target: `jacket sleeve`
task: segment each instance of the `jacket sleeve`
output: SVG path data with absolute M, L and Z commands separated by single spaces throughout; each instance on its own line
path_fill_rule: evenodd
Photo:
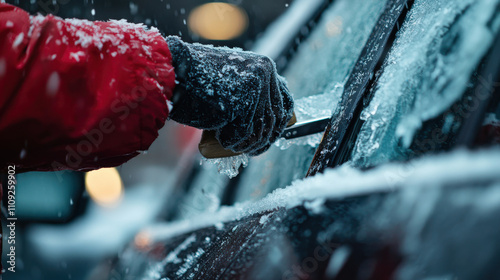
M 29 16 L 25 11 L 10 5 L 0 3 L 0 168 L 4 170 L 8 164 L 15 164 L 19 170 L 85 170 L 120 165 L 149 147 L 167 118 L 175 79 L 170 51 L 163 37 L 155 30 L 147 30 L 142 26 L 121 21 L 99 22 L 71 19 L 64 20 L 53 16 Z

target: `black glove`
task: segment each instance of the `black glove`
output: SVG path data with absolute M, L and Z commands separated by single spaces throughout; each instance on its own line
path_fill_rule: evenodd
M 233 49 L 186 43 L 181 41 L 178 36 L 167 37 L 167 43 L 172 54 L 177 84 L 174 91 L 173 109 L 169 116 L 177 122 L 197 128 L 216 131 L 216 137 L 224 148 L 233 150 L 238 153 L 246 153 L 250 155 L 257 155 L 267 150 L 281 135 L 293 113 L 293 100 L 287 88 L 285 80 L 277 74 L 274 62 L 268 57 L 249 52 Z

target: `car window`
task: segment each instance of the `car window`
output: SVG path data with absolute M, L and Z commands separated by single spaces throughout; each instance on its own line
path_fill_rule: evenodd
M 313 32 L 306 41 L 302 43 L 284 73 L 295 99 L 295 110 L 299 121 L 331 115 L 339 102 L 343 91 L 343 87 L 359 55 L 377 20 L 384 9 L 386 1 L 370 0 L 340 0 L 334 2 L 324 14 Z M 295 140 L 296 144 L 285 150 L 275 146 L 268 152 L 259 157 L 251 159 L 249 166 L 241 176 L 239 185 L 236 190 L 235 201 L 241 201 L 257 199 L 265 195 L 275 189 L 287 186 L 294 180 L 303 178 L 306 174 L 317 146 L 321 138 L 321 133 L 312 137 Z M 286 147 L 290 143 L 280 143 Z
M 294 96 L 296 106 L 295 111 L 300 121 L 322 116 L 330 116 L 340 100 L 344 85 L 375 23 L 384 9 L 386 1 L 372 0 L 339 0 L 333 2 L 324 12 L 312 32 L 299 46 L 297 51 L 289 62 L 283 75 L 287 78 L 291 92 Z M 231 204 L 235 202 L 257 199 L 278 188 L 287 186 L 294 180 L 304 177 L 314 155 L 317 145 L 321 139 L 321 133 L 308 138 L 294 140 L 296 145 L 283 149 L 291 143 L 280 143 L 280 147 L 274 146 L 266 153 L 258 157 L 250 159 L 249 166 L 243 169 L 239 177 L 230 180 L 225 174 L 218 174 L 218 166 L 204 163 L 195 174 L 196 178 L 189 184 L 187 193 L 175 201 L 177 210 L 174 219 L 183 219 L 219 207 L 221 203 Z
M 428 1 L 416 0 L 403 25 L 384 64 L 381 75 L 371 93 L 373 98 L 361 114 L 361 119 L 364 121 L 351 156 L 351 164 L 357 167 L 368 167 L 394 160 L 405 160 L 416 154 L 411 148 L 415 148 L 414 140 L 416 135 L 426 132 L 426 146 L 433 146 L 435 151 L 440 148 L 439 142 L 446 142 L 442 135 L 457 133 L 459 119 L 449 113 L 440 125 L 439 135 L 429 135 L 424 123 L 441 115 L 461 99 L 467 90 L 474 88 L 474 84 L 488 77 L 478 77 L 475 71 L 480 65 L 481 61 L 492 45 L 500 25 L 499 1 L 484 0 L 440 1 Z
M 219 207 L 224 194 L 225 187 L 228 185 L 229 177 L 223 174 L 218 173 L 217 166 L 209 164 L 203 164 L 193 181 L 191 182 L 189 190 L 186 195 L 181 197 L 179 203 L 176 208 L 175 215 L 175 219 L 183 219 L 198 215 L 207 211 L 212 212 L 216 211 Z

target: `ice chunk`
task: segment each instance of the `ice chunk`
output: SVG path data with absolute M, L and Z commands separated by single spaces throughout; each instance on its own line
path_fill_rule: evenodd
M 246 167 L 248 166 L 249 157 L 245 153 L 237 156 L 231 157 L 212 159 L 202 159 L 202 163 L 212 164 L 218 167 L 218 173 L 227 175 L 230 179 L 236 177 L 239 173 L 239 169 L 241 166 Z
M 273 214 L 269 214 L 261 216 L 260 220 L 259 218 L 259 223 L 262 224 L 266 224 L 269 219 L 272 215 Z

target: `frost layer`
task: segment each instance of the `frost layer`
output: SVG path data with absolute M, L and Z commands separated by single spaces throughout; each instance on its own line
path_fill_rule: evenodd
M 297 52 L 289 63 L 284 75 L 295 100 L 295 112 L 299 122 L 323 116 L 330 116 L 337 107 L 342 95 L 344 85 L 361 51 L 371 32 L 375 23 L 384 9 L 386 1 L 372 0 L 337 0 L 324 13 L 314 30 L 305 42 L 301 44 Z M 282 150 L 278 147 L 273 147 L 266 153 L 256 158 L 251 159 L 249 166 L 242 176 L 236 195 L 236 201 L 254 200 L 262 197 L 275 189 L 284 187 L 293 181 L 304 177 L 314 155 L 314 149 L 319 142 L 320 136 L 313 136 L 286 142 L 280 139 L 280 148 L 295 144 L 292 149 Z
M 498 30 L 499 18 L 497 10 L 498 0 L 459 0 L 455 1 L 441 0 L 431 1 L 417 0 L 398 34 L 393 47 L 386 61 L 373 98 L 369 105 L 362 113 L 361 117 L 365 122 L 360 133 L 352 155 L 354 166 L 371 166 L 403 157 L 411 143 L 416 132 L 421 127 L 422 122 L 438 116 L 453 104 L 464 93 L 471 75 L 489 48 Z

